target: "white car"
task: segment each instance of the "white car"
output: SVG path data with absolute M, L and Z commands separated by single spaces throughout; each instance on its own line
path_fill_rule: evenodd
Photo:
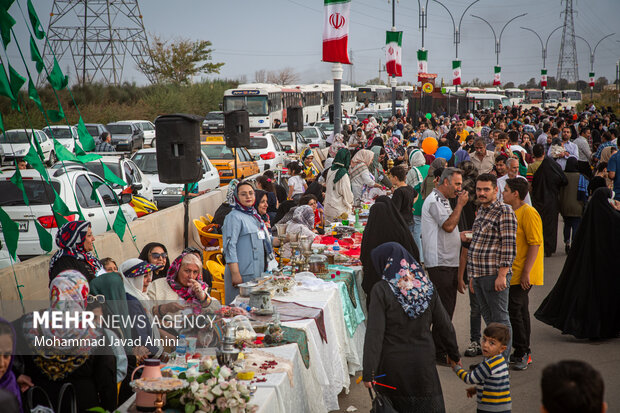
M 117 176 L 127 183 L 135 193 L 151 201 L 154 201 L 152 186 L 149 179 L 143 174 L 132 160 L 127 158 L 115 156 L 104 156 L 99 160 L 89 162 L 84 165 L 70 162 L 57 163 L 53 169 L 58 169 L 64 167 L 68 169 L 87 169 L 100 177 L 104 178 L 104 171 L 101 163 L 103 163 Z M 121 193 L 124 188 L 117 184 L 110 185 L 120 198 Z
M 33 132 L 39 144 L 43 153 L 45 162 L 52 166 L 57 160 L 55 153 L 53 141 L 49 138 L 47 134 L 41 130 L 34 130 L 14 129 L 8 131 L 0 136 L 0 144 L 4 153 L 4 164 L 13 164 L 15 159 L 23 158 L 29 152 Z
M 74 151 L 75 143 L 76 141 L 81 148 L 81 144 L 79 142 L 79 137 L 77 129 L 75 126 L 57 125 L 53 125 L 51 126 L 47 126 L 42 129 L 51 139 L 55 139 L 61 144 L 68 150 L 73 153 Z
M 117 199 L 128 223 L 138 218 L 134 210 L 129 204 L 125 204 L 101 178 L 89 171 L 83 169 L 75 170 L 48 169 L 50 183 L 46 182 L 36 170 L 22 170 L 23 184 L 30 203 L 29 207 L 25 206 L 21 190 L 9 180 L 13 173 L 5 173 L 0 176 L 0 205 L 13 221 L 17 223 L 20 232 L 17 253 L 22 259 L 44 254 L 39 244 L 39 238 L 35 224 L 35 220 L 48 231 L 54 240 L 58 229 L 51 208 L 55 198 L 53 187 L 67 206 L 70 211 L 77 211 L 78 202 L 85 220 L 90 221 L 94 235 L 102 234 L 113 225 L 118 209 Z M 97 201 L 92 200 L 93 186 L 96 182 L 98 186 L 96 190 Z M 78 220 L 77 212 L 66 218 L 70 220 Z
M 325 134 L 319 127 L 313 126 L 305 126 L 302 132 L 299 133 L 304 137 L 306 141 L 309 141 L 309 148 L 318 148 L 322 149 L 325 148 L 326 142 L 326 138 Z
M 126 122 L 130 122 L 138 125 L 139 128 L 143 131 L 144 135 L 144 144 L 152 147 L 156 147 L 156 131 L 155 126 L 152 122 L 144 120 L 127 120 Z
M 305 148 L 309 147 L 309 143 L 299 132 L 290 132 L 286 129 L 272 129 L 268 130 L 260 130 L 259 132 L 265 133 L 269 133 L 273 135 L 279 140 L 287 154 L 295 154 L 295 145 L 293 141 L 293 137 L 295 136 L 297 141 L 297 153 L 301 154 Z
M 156 151 L 155 147 L 154 148 L 142 149 L 133 154 L 132 159 L 142 173 L 148 178 L 152 185 L 152 191 L 159 210 L 180 203 L 182 198 L 183 184 L 168 184 L 160 182 L 158 172 Z M 220 184 L 220 177 L 218 171 L 212 164 L 202 151 L 202 161 L 203 177 L 198 183 L 198 188 L 200 191 L 217 189 Z
M 260 169 L 260 172 L 270 169 L 274 169 L 285 166 L 288 158 L 283 146 L 277 138 L 272 133 L 250 133 L 250 143 L 247 147 L 248 152 L 253 156 L 258 156 L 257 163 Z

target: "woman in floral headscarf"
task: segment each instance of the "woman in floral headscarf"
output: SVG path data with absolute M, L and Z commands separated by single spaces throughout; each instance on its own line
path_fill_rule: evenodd
M 362 194 L 365 188 L 380 187 L 382 186 L 375 182 L 375 178 L 370 169 L 372 166 L 375 155 L 371 150 L 360 150 L 352 157 L 349 173 L 354 201 L 360 200 L 362 198 Z
M 226 197 L 226 201 L 219 206 L 215 212 L 213 218 L 212 223 L 219 225 L 221 227 L 223 226 L 226 216 L 232 211 L 234 203 L 234 198 L 236 191 L 237 186 L 239 182 L 237 179 L 232 179 L 229 183 Z
M 311 148 L 306 148 L 301 155 L 302 164 L 302 168 L 305 178 L 309 182 L 316 178 L 319 174 L 318 169 L 313 165 L 314 155 Z
M 344 142 L 344 135 L 340 133 L 336 133 L 334 136 L 333 142 L 330 146 L 328 150 L 328 156 L 332 158 L 336 156 L 337 152 L 341 149 L 346 147 L 345 143 Z
M 71 269 L 81 272 L 90 282 L 103 267 L 99 261 L 92 253 L 94 250 L 94 242 L 95 238 L 92 232 L 90 221 L 72 221 L 66 223 L 61 227 L 56 236 L 56 243 L 59 249 L 52 257 L 50 261 L 49 277 L 51 282 L 60 272 Z
M 292 235 L 298 234 L 300 237 L 303 236 L 308 237 L 313 240 L 317 235 L 314 229 L 314 212 L 311 206 L 307 205 L 301 205 L 295 209 L 293 217 L 289 222 L 286 229 L 286 233 Z M 281 247 L 281 256 L 287 258 L 291 258 L 291 249 L 288 243 Z
M 116 360 L 109 346 L 88 346 L 89 340 L 97 339 L 103 336 L 102 331 L 85 327 L 80 328 L 68 327 L 54 328 L 44 324 L 35 327 L 33 313 L 23 316 L 23 321 L 16 324 L 16 329 L 21 328 L 17 333 L 19 348 L 30 348 L 33 356 L 23 356 L 24 373 L 31 378 L 34 384 L 46 390 L 49 395 L 58 395 L 63 383 L 72 383 L 77 402 L 78 411 L 82 412 L 92 407 L 100 406 L 112 412 L 117 405 Z M 47 311 L 50 320 L 53 312 L 68 312 L 80 319 L 80 315 L 86 308 L 90 290 L 88 282 L 82 274 L 74 270 L 61 271 L 50 283 L 50 305 Z M 43 339 L 43 345 L 36 345 L 37 341 Z M 54 411 L 58 411 L 58 406 L 54 406 Z
M 376 272 L 382 275 L 382 279 L 374 284 L 370 294 L 370 307 L 368 311 L 368 321 L 364 345 L 363 374 L 364 385 L 370 389 L 374 374 L 386 372 L 386 376 L 380 382 L 394 388 L 380 387 L 376 390 L 388 397 L 397 411 L 445 412 L 442 390 L 436 368 L 435 351 L 431 327 L 446 345 L 450 358 L 456 362 L 460 360 L 455 331 L 432 283 L 416 260 L 398 243 L 391 242 L 380 245 L 370 253 Z
M 209 296 L 207 284 L 202 280 L 202 264 L 198 258 L 193 253 L 185 253 L 177 257 L 171 265 L 166 278 L 162 278 L 153 282 L 147 290 L 147 294 L 150 299 L 158 303 L 153 309 L 153 315 L 160 316 L 171 313 L 175 313 L 187 307 L 191 308 L 194 314 L 200 314 L 202 311 L 213 312 L 220 308 L 220 302 L 216 299 Z M 180 304 L 179 300 L 183 301 L 184 305 Z

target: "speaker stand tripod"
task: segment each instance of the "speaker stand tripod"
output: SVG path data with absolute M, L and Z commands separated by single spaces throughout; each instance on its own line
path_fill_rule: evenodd
M 184 191 L 185 195 L 183 199 L 184 211 L 184 248 L 188 248 L 189 234 L 189 199 L 190 201 L 189 192 L 189 184 L 184 184 Z

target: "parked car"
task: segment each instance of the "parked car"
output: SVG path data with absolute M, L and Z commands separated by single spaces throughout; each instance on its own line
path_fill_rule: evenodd
M 155 126 L 152 122 L 145 120 L 128 120 L 122 122 L 131 122 L 137 125 L 143 131 L 144 139 L 144 144 L 154 147 L 156 146 L 156 131 Z
M 40 247 L 35 220 L 55 238 L 58 229 L 56 221 L 51 212 L 51 206 L 55 200 L 54 188 L 70 211 L 77 211 L 79 205 L 85 219 L 91 222 L 92 230 L 95 235 L 101 234 L 107 231 L 108 224 L 111 228 L 117 213 L 119 203 L 128 223 L 138 218 L 131 205 L 123 202 L 105 182 L 98 176 L 87 170 L 82 169 L 76 170 L 60 168 L 55 170 L 49 169 L 50 183 L 46 182 L 36 170 L 22 170 L 23 184 L 30 203 L 29 207 L 25 206 L 21 190 L 10 180 L 12 173 L 0 175 L 0 205 L 13 221 L 17 223 L 20 233 L 17 253 L 21 260 L 46 253 Z M 79 219 L 77 212 L 66 217 L 70 221 Z M 96 200 L 92 199 L 93 190 L 96 195 Z
M 271 129 L 265 130 L 258 131 L 264 133 L 270 133 L 274 135 L 280 142 L 283 146 L 286 153 L 291 154 L 295 154 L 295 145 L 293 140 L 296 136 L 297 144 L 297 154 L 301 153 L 305 148 L 309 147 L 309 143 L 300 133 L 296 132 L 290 132 L 285 129 Z
M 107 124 L 106 127 L 111 134 L 112 140 L 112 144 L 118 152 L 123 150 L 131 152 L 135 149 L 142 149 L 144 142 L 144 133 L 137 123 L 129 121 L 121 121 Z
M 117 176 L 127 183 L 135 193 L 145 198 L 150 201 L 154 201 L 152 186 L 149 179 L 141 172 L 136 164 L 130 159 L 122 157 L 112 156 L 103 156 L 101 159 L 83 164 L 64 162 L 64 167 L 70 169 L 86 169 L 101 177 L 105 177 L 102 163 L 107 167 Z M 117 184 L 110 185 L 120 198 L 122 192 L 125 188 Z M 53 169 L 57 169 L 63 167 L 60 163 L 55 165 Z
M 142 149 L 134 153 L 131 159 L 139 169 L 149 180 L 152 186 L 152 191 L 159 210 L 180 203 L 182 199 L 183 184 L 168 184 L 160 182 L 158 172 L 156 151 L 155 147 L 147 149 Z M 202 154 L 202 164 L 203 174 L 202 178 L 198 183 L 198 189 L 201 191 L 214 189 L 220 186 L 220 179 L 216 169 L 210 161 L 203 151 Z
M 258 155 L 257 163 L 261 172 L 270 169 L 275 169 L 286 164 L 288 158 L 283 146 L 277 138 L 272 133 L 251 133 L 250 138 L 250 144 L 247 148 L 248 152 L 256 159 Z
M 13 164 L 15 159 L 23 158 L 28 152 L 30 148 L 30 143 L 35 144 L 31 140 L 34 134 L 40 146 L 43 153 L 45 162 L 52 166 L 57 160 L 52 139 L 46 133 L 41 130 L 34 130 L 14 129 L 7 131 L 0 136 L 0 145 L 4 153 L 4 158 L 3 162 L 7 164 Z
M 224 132 L 224 115 L 222 111 L 210 111 L 205 117 L 205 119 L 202 124 L 202 132 L 205 133 Z
M 200 143 L 203 151 L 217 169 L 220 177 L 220 185 L 225 185 L 236 176 L 239 180 L 261 172 L 256 159 L 261 157 L 251 155 L 246 148 L 240 148 L 232 149 L 227 147 L 222 137 L 208 137 L 206 142 Z M 237 173 L 235 176 L 235 152 L 237 159 Z
M 313 126 L 305 126 L 301 134 L 309 144 L 309 148 L 319 148 L 323 149 L 326 145 L 326 138 L 325 134 L 319 127 Z
M 104 124 L 96 123 L 86 123 L 85 126 L 89 133 L 93 138 L 96 143 L 101 134 L 105 132 L 109 132 Z M 77 128 L 78 125 L 77 124 L 73 126 Z
M 329 121 L 322 121 L 318 122 L 315 122 L 313 126 L 317 127 L 323 132 L 327 135 L 331 134 L 333 132 L 334 128 L 334 124 L 329 123 Z
M 79 142 L 79 136 L 76 127 L 72 126 L 62 125 L 54 125 L 48 126 L 42 129 L 50 138 L 55 139 L 61 144 L 68 150 L 73 153 L 76 141 L 81 148 L 81 144 Z

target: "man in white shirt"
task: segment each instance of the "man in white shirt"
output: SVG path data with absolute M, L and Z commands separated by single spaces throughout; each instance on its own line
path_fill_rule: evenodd
M 577 145 L 578 151 L 578 171 L 589 179 L 592 174 L 592 170 L 590 167 L 590 160 L 592 156 L 592 151 L 591 151 L 589 142 L 591 135 L 591 131 L 589 127 L 582 127 L 579 136 L 572 142 Z
M 504 202 L 503 199 L 503 194 L 507 179 L 516 178 L 520 178 L 526 181 L 528 180 L 526 178 L 518 174 L 519 168 L 519 161 L 514 158 L 509 158 L 506 162 L 506 167 L 507 173 L 501 177 L 497 179 L 497 185 L 498 191 L 497 198 L 500 202 Z M 531 200 L 529 193 L 525 196 L 524 202 L 531 206 L 532 205 Z
M 574 157 L 578 159 L 578 148 L 576 144 L 570 141 L 571 134 L 571 130 L 569 126 L 565 126 L 562 130 L 561 137 L 562 141 L 562 145 L 564 149 L 563 155 L 554 159 L 561 167 L 563 171 L 566 166 L 566 161 L 570 156 Z M 551 146 L 548 151 L 548 156 L 551 156 Z
M 426 270 L 437 291 L 442 303 L 451 319 L 455 310 L 458 282 L 458 271 L 461 242 L 458 224 L 462 209 L 469 199 L 468 191 L 461 191 L 462 183 L 462 171 L 456 168 L 448 167 L 443 172 L 436 187 L 424 201 L 421 214 L 422 243 Z M 445 347 L 437 335 L 433 334 L 435 343 L 437 360 L 446 363 L 446 351 Z M 453 211 L 448 200 L 458 196 L 458 202 Z

